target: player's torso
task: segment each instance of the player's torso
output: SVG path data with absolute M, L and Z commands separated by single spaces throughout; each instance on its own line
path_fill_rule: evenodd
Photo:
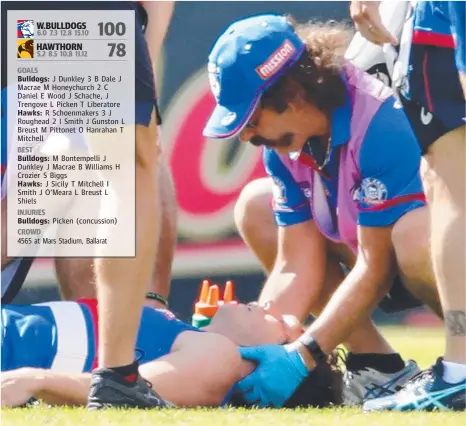
M 2 370 L 9 370 L 26 366 L 49 369 L 57 371 L 74 372 L 89 371 L 93 365 L 95 353 L 94 319 L 91 312 L 87 307 L 74 302 L 51 302 L 46 304 L 30 305 L 4 305 L 1 310 L 2 314 Z
M 96 300 L 85 300 L 77 302 L 51 302 L 42 304 L 21 306 L 7 305 L 2 306 L 2 370 L 9 370 L 27 366 L 69 372 L 91 371 L 96 365 L 98 339 L 97 335 L 98 323 Z M 141 324 L 137 338 L 136 349 L 141 363 L 153 360 L 168 354 L 177 337 L 185 331 L 196 331 L 198 330 L 177 319 L 171 312 L 144 307 L 141 318 Z

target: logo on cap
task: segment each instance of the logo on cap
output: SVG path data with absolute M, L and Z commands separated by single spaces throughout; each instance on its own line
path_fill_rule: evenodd
M 285 40 L 281 46 L 268 58 L 266 62 L 256 68 L 256 71 L 263 80 L 267 80 L 269 78 L 282 68 L 282 67 L 290 58 L 296 50 L 295 46 L 288 40 Z

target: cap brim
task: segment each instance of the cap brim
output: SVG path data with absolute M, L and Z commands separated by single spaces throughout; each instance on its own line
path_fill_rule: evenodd
M 226 107 L 218 104 L 213 111 L 203 131 L 203 136 L 211 138 L 219 138 L 223 139 L 232 137 L 238 134 L 243 128 L 252 115 L 259 101 L 259 96 L 251 102 L 238 104 L 233 107 Z

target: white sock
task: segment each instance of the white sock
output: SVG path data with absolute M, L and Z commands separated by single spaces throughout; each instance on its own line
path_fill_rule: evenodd
M 447 383 L 454 384 L 458 383 L 466 379 L 466 364 L 462 364 L 451 362 L 443 361 L 444 370 L 443 374 L 443 378 Z

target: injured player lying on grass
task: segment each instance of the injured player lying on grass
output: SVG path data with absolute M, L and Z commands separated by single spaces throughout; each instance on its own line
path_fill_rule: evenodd
M 243 404 L 241 396 L 234 389 L 234 385 L 253 371 L 255 365 L 241 359 L 237 346 L 249 346 L 267 344 L 283 344 L 296 339 L 301 332 L 301 325 L 297 322 L 292 325 L 270 304 L 262 306 L 253 303 L 221 306 L 209 326 L 199 329 L 177 320 L 171 312 L 145 307 L 142 317 L 137 346 L 143 353 L 143 363 L 140 367 L 141 374 L 164 399 L 179 407 L 216 406 L 227 404 L 239 406 Z M 24 404 L 32 398 L 54 405 L 85 405 L 91 377 L 89 373 L 63 371 L 63 367 L 76 360 L 63 358 L 63 352 L 72 357 L 73 349 L 64 347 L 64 343 L 54 342 L 49 350 L 53 355 L 45 361 L 44 338 L 44 329 L 53 328 L 45 332 L 45 336 L 64 335 L 60 330 L 60 321 L 46 314 L 48 309 L 57 312 L 57 306 L 66 303 L 68 313 L 73 302 L 52 302 L 54 303 L 23 307 L 2 305 L 2 406 L 16 407 Z M 341 374 L 334 365 L 327 365 L 313 371 L 309 377 L 286 403 L 284 407 L 310 406 L 321 407 L 341 404 Z M 85 335 L 78 331 L 79 323 L 73 324 L 69 314 L 66 326 L 68 330 L 75 330 L 66 343 L 87 346 L 82 337 L 78 342 L 77 336 L 84 336 L 92 340 L 93 324 L 87 317 L 84 323 L 87 330 Z M 88 353 L 81 371 L 90 371 L 95 353 Z M 89 316 L 89 301 L 86 303 L 73 303 Z M 39 318 L 39 325 L 25 333 L 25 326 L 31 326 Z M 57 371 L 60 364 L 62 371 Z

